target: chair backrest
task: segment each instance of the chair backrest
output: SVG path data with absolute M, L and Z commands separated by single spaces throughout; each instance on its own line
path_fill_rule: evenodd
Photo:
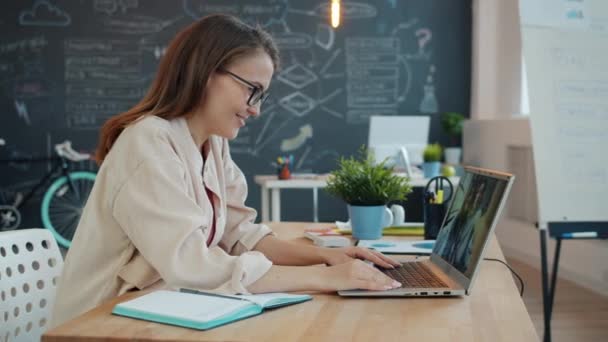
M 17 341 L 37 341 L 49 325 L 51 311 L 54 303 L 56 288 L 63 265 L 63 260 L 57 244 L 50 231 L 43 229 L 22 229 L 13 231 L 0 232 L 0 342 Z

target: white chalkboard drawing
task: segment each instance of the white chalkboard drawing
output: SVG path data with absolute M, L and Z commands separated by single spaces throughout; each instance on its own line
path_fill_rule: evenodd
M 403 30 L 408 30 L 418 24 L 419 20 L 417 18 L 413 18 L 405 22 L 402 22 L 396 25 L 396 27 L 392 30 L 391 35 L 394 36 L 403 36 L 403 34 L 399 32 Z
M 421 113 L 435 113 L 439 112 L 437 100 L 435 96 L 435 89 L 433 85 L 428 84 L 424 86 L 424 95 L 419 108 Z
M 405 102 L 411 88 L 412 80 L 412 72 L 411 67 L 409 63 L 403 55 L 398 55 L 398 59 L 400 63 L 403 67 L 404 72 L 404 76 L 403 78 L 405 81 L 404 87 L 402 92 L 401 93 L 398 97 L 398 102 Z
M 426 60 L 430 59 L 430 52 L 428 52 L 426 47 L 432 39 L 432 33 L 430 29 L 426 28 L 423 28 L 416 30 L 415 35 L 418 39 L 418 50 L 416 54 L 410 57 L 417 58 Z
M 272 121 L 273 127 L 272 133 L 267 136 L 263 136 L 261 142 L 254 147 L 251 151 L 251 155 L 259 155 L 261 150 L 269 143 L 279 134 L 284 132 L 284 128 L 293 120 L 293 118 L 288 118 L 277 125 L 277 123 Z
M 96 12 L 106 13 L 108 15 L 112 15 L 116 14 L 119 9 L 122 14 L 126 13 L 128 8 L 134 8 L 132 9 L 138 8 L 138 0 L 95 0 L 93 5 Z
M 318 101 L 318 105 L 320 109 L 330 114 L 331 115 L 340 119 L 344 119 L 344 115 L 326 106 L 326 104 L 330 102 L 332 99 L 337 98 L 339 94 L 340 94 L 345 90 L 341 88 L 337 88 L 339 89 L 336 89 L 331 93 L 327 96 Z
M 427 82 L 423 87 L 424 91 L 424 95 L 419 108 L 421 113 L 431 114 L 432 113 L 438 113 L 439 109 L 438 102 L 435 93 L 435 88 L 434 83 L 433 76 L 435 69 L 434 65 L 431 65 L 427 78 Z
M 283 139 L 281 142 L 280 149 L 283 152 L 290 152 L 298 149 L 304 145 L 308 139 L 313 138 L 313 129 L 311 124 L 307 124 L 300 127 L 299 133 L 295 136 L 290 138 Z
M 278 24 L 289 30 L 287 23 L 286 16 L 288 8 L 288 0 L 269 0 L 265 3 L 260 3 L 260 1 L 248 0 L 250 1 L 238 1 L 243 3 L 242 6 L 240 16 L 242 19 L 250 24 L 255 25 L 259 24 L 263 27 L 267 27 L 274 24 Z
M 318 80 L 317 76 L 314 72 L 309 69 L 298 63 L 294 63 L 296 64 L 291 65 L 284 70 L 277 76 L 277 80 L 278 80 L 296 89 L 301 89 L 314 82 Z
M 335 32 L 328 24 L 318 23 L 315 38 L 315 43 L 322 48 L 326 50 L 330 50 L 333 47 L 335 39 Z
M 331 67 L 338 56 L 342 51 L 342 49 L 338 48 L 332 52 L 332 54 L 327 60 L 320 70 L 320 74 L 322 75 L 322 78 L 327 78 L 328 73 L 327 72 L 330 67 Z M 341 72 L 342 76 L 345 74 Z
M 316 100 L 299 91 L 298 91 L 284 97 L 279 100 L 279 104 L 284 108 L 297 117 L 303 117 L 315 108 L 317 104 Z
M 21 39 L 14 41 L 7 42 L 5 38 L 0 45 L 0 55 L 8 54 L 15 52 L 40 51 L 44 47 L 48 45 L 47 39 L 43 36 L 35 36 L 37 37 Z
M 22 101 L 16 100 L 14 102 L 16 111 L 19 118 L 21 118 L 29 127 L 31 124 L 31 120 L 30 120 L 28 111 L 26 103 Z
M 286 18 L 288 10 L 288 0 L 269 0 L 264 3 L 257 1 L 250 0 L 240 1 L 235 4 L 228 4 L 223 0 L 183 0 L 182 6 L 185 14 L 196 20 L 206 15 L 213 13 L 221 13 L 233 15 L 250 24 L 265 27 L 276 24 L 281 25 L 289 33 L 289 29 Z
M 301 156 L 297 159 L 296 168 L 298 170 L 300 170 L 304 162 L 307 158 L 313 147 L 307 146 Z
M 23 76 L 17 76 L 13 81 L 12 87 L 13 89 L 13 97 L 20 99 L 31 99 L 49 96 L 52 90 L 55 89 L 55 85 L 44 77 L 43 76 L 42 65 L 36 64 L 30 66 L 24 63 L 23 68 L 24 71 Z M 29 66 L 30 67 L 37 72 L 27 72 Z
M 259 132 L 257 138 L 255 142 L 256 145 L 259 144 L 265 135 L 267 129 L 269 128 L 270 124 L 274 123 L 274 117 L 275 117 L 277 113 L 274 109 L 274 105 L 272 108 L 265 109 L 265 113 L 267 113 L 264 117 L 265 121 L 262 128 Z
M 71 16 L 66 12 L 60 8 L 54 5 L 47 0 L 37 0 L 31 9 L 21 11 L 19 17 L 19 24 L 23 26 L 54 26 L 63 27 L 71 25 Z
M 400 41 L 401 54 L 405 56 L 407 59 L 428 61 L 431 56 L 431 52 L 430 48 L 433 34 L 429 28 L 425 27 L 420 27 L 418 18 L 414 18 L 400 23 L 392 30 L 391 35 Z
M 347 91 L 347 105 L 352 108 L 375 108 L 396 107 L 398 102 L 398 94 L 400 73 L 399 68 L 399 40 L 392 37 L 360 37 L 355 36 L 346 38 L 346 55 L 347 77 L 346 87 Z
M 149 50 L 143 49 L 141 43 L 127 40 L 83 39 L 66 39 L 64 43 L 65 110 L 67 122 L 67 126 L 73 129 L 96 129 L 109 117 L 126 110 L 143 97 L 147 84 L 143 73 L 142 57 Z
M 335 117 L 342 119 L 344 119 L 344 114 L 342 114 L 325 106 L 320 106 L 320 109 Z
M 223 1 L 205 0 L 183 0 L 182 5 L 185 14 L 196 20 L 202 17 L 207 14 L 214 13 L 222 13 L 231 15 L 238 16 L 240 12 L 240 6 L 237 4 L 228 4 Z
M 134 16 L 122 17 L 108 17 L 101 20 L 105 30 L 111 32 L 134 35 L 157 33 L 162 31 L 177 21 L 182 19 L 183 15 L 169 20 L 164 20 L 147 16 L 135 15 Z
M 292 50 L 297 49 L 309 49 L 312 45 L 312 39 L 310 35 L 304 33 L 288 32 L 282 32 L 280 33 L 274 33 L 273 38 L 278 47 L 280 51 Z

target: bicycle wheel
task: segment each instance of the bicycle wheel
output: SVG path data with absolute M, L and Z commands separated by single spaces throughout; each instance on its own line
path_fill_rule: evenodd
M 76 194 L 72 189 L 67 182 L 67 178 L 62 176 L 52 183 L 45 193 L 43 199 L 41 206 L 41 214 L 44 227 L 50 230 L 59 244 L 65 248 L 69 248 L 83 209 L 85 205 L 90 192 L 93 187 L 96 174 L 89 172 L 70 172 L 69 176 L 75 186 Z

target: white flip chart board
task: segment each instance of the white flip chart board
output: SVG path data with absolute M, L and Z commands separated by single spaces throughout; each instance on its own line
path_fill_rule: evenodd
M 520 12 L 524 58 L 528 84 L 532 138 L 539 204 L 539 223 L 541 227 L 553 222 L 571 222 L 608 223 L 608 0 L 576 0 L 538 0 L 534 1 L 520 1 Z

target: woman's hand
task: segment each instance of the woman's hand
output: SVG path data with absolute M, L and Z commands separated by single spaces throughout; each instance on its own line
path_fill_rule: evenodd
M 334 291 L 355 289 L 374 290 L 382 291 L 401 287 L 400 283 L 387 276 L 372 266 L 360 260 L 350 259 L 350 261 L 322 269 L 321 270 L 327 272 L 324 283 L 324 290 Z
M 325 263 L 331 266 L 350 262 L 354 259 L 358 259 L 367 260 L 379 266 L 386 268 L 393 268 L 400 265 L 400 263 L 386 256 L 379 252 L 370 249 L 352 246 L 351 247 L 335 248 L 323 248 L 322 256 L 325 261 Z

